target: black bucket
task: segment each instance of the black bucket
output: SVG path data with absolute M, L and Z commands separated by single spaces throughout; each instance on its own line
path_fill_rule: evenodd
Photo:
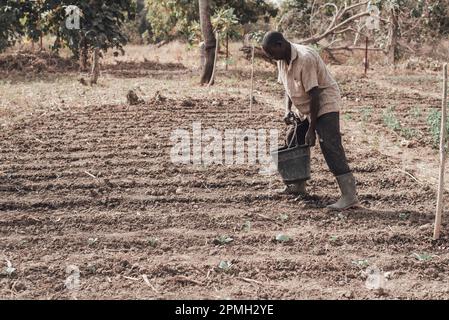
M 290 148 L 284 147 L 272 152 L 271 155 L 277 166 L 279 172 L 285 184 L 290 184 L 311 179 L 310 152 L 310 147 L 307 145 L 299 145 Z

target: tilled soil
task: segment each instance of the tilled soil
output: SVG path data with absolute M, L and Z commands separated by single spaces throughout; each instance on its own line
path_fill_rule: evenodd
M 73 72 L 78 70 L 78 62 L 74 59 L 63 58 L 54 53 L 44 51 L 40 52 L 21 51 L 21 52 L 0 55 L 0 74 L 4 75 L 13 74 L 27 74 L 32 73 L 36 74 L 45 73 L 57 73 Z
M 342 213 L 327 212 L 325 206 L 338 198 L 337 185 L 328 171 L 318 147 L 312 151 L 312 179 L 309 183 L 310 196 L 302 202 L 275 193 L 282 185 L 278 176 L 259 174 L 260 165 L 225 166 L 221 165 L 201 166 L 173 164 L 170 160 L 170 134 L 177 128 L 190 130 L 193 122 L 201 122 L 204 128 L 283 128 L 281 113 L 262 101 L 257 104 L 257 113 L 248 121 L 247 100 L 228 96 L 212 103 L 204 99 L 156 99 L 137 106 L 106 105 L 53 113 L 21 123 L 0 133 L 0 254 L 3 272 L 0 276 L 0 298 L 52 298 L 53 299 L 147 298 L 180 299 L 186 298 L 285 299 L 449 298 L 449 254 L 446 233 L 440 242 L 431 242 L 435 194 L 433 186 L 418 182 L 400 170 L 400 160 L 386 156 L 343 127 L 344 140 L 350 162 L 357 179 L 362 208 Z M 370 269 L 378 268 L 388 280 L 383 291 L 367 289 L 365 281 Z M 80 270 L 79 287 L 72 289 L 63 282 L 74 275 L 74 268 Z M 347 111 L 357 111 L 361 106 L 349 97 Z M 221 236 L 229 236 L 234 241 L 221 245 L 213 240 Z M 289 236 L 291 241 L 279 244 L 274 238 L 281 233 Z M 228 268 L 219 268 L 220 261 L 227 261 Z M 14 270 L 8 269 L 5 260 L 9 260 Z

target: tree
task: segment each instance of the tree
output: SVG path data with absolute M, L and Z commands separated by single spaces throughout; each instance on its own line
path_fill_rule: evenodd
M 23 27 L 20 21 L 23 15 L 21 8 L 22 1 L 7 0 L 0 0 L 0 52 L 12 45 L 13 45 L 18 38 L 23 35 Z
M 297 43 L 319 47 L 329 52 L 335 49 L 341 50 L 342 48 L 334 48 L 335 44 L 342 41 L 346 33 L 350 33 L 354 31 L 354 24 L 360 21 L 364 18 L 370 15 L 367 5 L 370 1 L 363 1 L 350 4 L 346 1 L 324 2 L 322 5 L 320 1 L 313 1 L 310 7 L 305 0 L 289 1 L 298 5 L 292 8 L 293 12 L 297 12 L 297 10 L 303 10 L 302 20 L 300 20 L 300 25 L 294 24 L 294 29 L 289 25 L 283 25 L 286 16 L 290 14 L 290 11 L 284 11 L 284 15 L 279 19 L 278 30 L 287 33 L 287 37 L 294 40 Z M 266 56 L 263 52 L 260 47 L 255 48 L 255 56 L 267 60 Z M 248 59 L 253 47 L 246 45 L 241 49 L 245 54 Z M 286 32 L 286 26 L 288 30 L 300 30 L 299 34 Z M 345 45 L 343 49 L 352 50 L 353 48 Z M 310 30 L 306 34 L 304 31 L 306 28 Z M 300 37 L 300 39 L 294 39 Z
M 147 0 L 148 8 L 148 13 L 147 17 L 152 31 L 152 41 L 157 42 L 179 38 L 187 40 L 192 33 L 192 28 L 200 20 L 197 0 Z M 270 17 L 274 17 L 277 13 L 277 9 L 267 1 L 263 0 L 210 0 L 209 5 L 211 12 L 217 12 L 221 9 L 234 9 L 234 14 L 238 17 L 240 24 L 254 23 L 260 18 L 268 19 Z
M 215 55 L 216 43 L 216 39 L 213 30 L 211 20 L 209 0 L 199 0 L 199 11 L 201 28 L 204 40 L 205 60 L 203 67 L 201 79 L 200 83 L 203 84 L 209 83 L 211 79 L 214 67 Z
M 217 11 L 212 18 L 212 23 L 215 32 L 218 32 L 220 36 L 220 40 L 225 40 L 226 54 L 226 70 L 228 69 L 229 53 L 229 37 L 237 33 L 237 27 L 239 21 L 234 13 L 234 8 L 225 9 L 223 8 Z

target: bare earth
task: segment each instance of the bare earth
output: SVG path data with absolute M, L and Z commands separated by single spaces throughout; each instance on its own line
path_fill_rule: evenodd
M 256 74 L 256 101 L 253 118 L 248 117 L 249 69 L 218 73 L 216 86 L 211 89 L 197 87 L 198 73 L 173 64 L 165 68 L 144 63 L 106 69 L 97 88 L 84 87 L 77 80 L 77 74 L 57 75 L 44 79 L 2 81 L 0 95 L 3 106 L 0 112 L 3 127 L 0 136 L 0 267 L 0 298 L 67 299 L 227 299 L 449 299 L 449 243 L 444 223 L 442 241 L 431 242 L 435 201 L 436 151 L 430 148 L 431 138 L 426 127 L 426 117 L 430 110 L 440 107 L 438 74 L 426 75 L 435 82 L 422 91 L 402 81 L 393 84 L 395 72 L 377 73 L 370 79 L 362 79 L 351 67 L 333 67 L 345 97 L 342 125 L 344 143 L 357 180 L 363 208 L 338 214 L 326 211 L 325 206 L 338 198 L 337 185 L 328 171 L 318 147 L 313 150 L 312 179 L 309 184 L 310 197 L 302 203 L 274 192 L 283 185 L 277 175 L 260 175 L 260 165 L 225 166 L 215 165 L 209 167 L 175 165 L 170 162 L 170 133 L 178 128 L 191 130 L 192 122 L 199 121 L 207 128 L 276 128 L 282 131 L 282 91 L 270 66 L 260 65 Z M 413 138 L 405 138 L 384 126 L 381 114 L 390 106 L 396 106 L 395 113 L 403 125 L 415 128 L 419 134 Z M 367 271 L 377 267 L 387 279 L 384 292 L 369 290 L 365 284 Z M 80 290 L 68 290 L 64 284 L 69 264 L 80 269 Z M 126 105 L 126 92 L 135 87 L 146 103 L 135 106 Z M 34 110 L 5 109 L 20 98 L 36 105 Z M 273 239 L 280 233 L 290 236 L 292 241 L 280 244 Z M 234 240 L 219 246 L 213 240 L 226 235 Z M 229 271 L 218 268 L 221 261 L 230 261 Z M 16 269 L 8 275 L 6 260 Z M 410 114 L 416 106 L 422 113 Z M 430 170 L 422 170 L 424 162 Z

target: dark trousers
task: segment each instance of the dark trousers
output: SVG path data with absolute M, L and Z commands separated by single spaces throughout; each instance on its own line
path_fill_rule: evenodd
M 327 164 L 331 172 L 336 176 L 346 174 L 351 172 L 347 160 L 344 149 L 342 145 L 342 140 L 340 130 L 340 121 L 338 112 L 331 112 L 333 113 L 328 113 L 321 116 L 317 119 L 316 128 L 321 149 Z M 298 125 L 297 134 L 297 138 L 300 145 L 305 144 L 305 136 L 309 127 L 309 122 L 307 119 Z

